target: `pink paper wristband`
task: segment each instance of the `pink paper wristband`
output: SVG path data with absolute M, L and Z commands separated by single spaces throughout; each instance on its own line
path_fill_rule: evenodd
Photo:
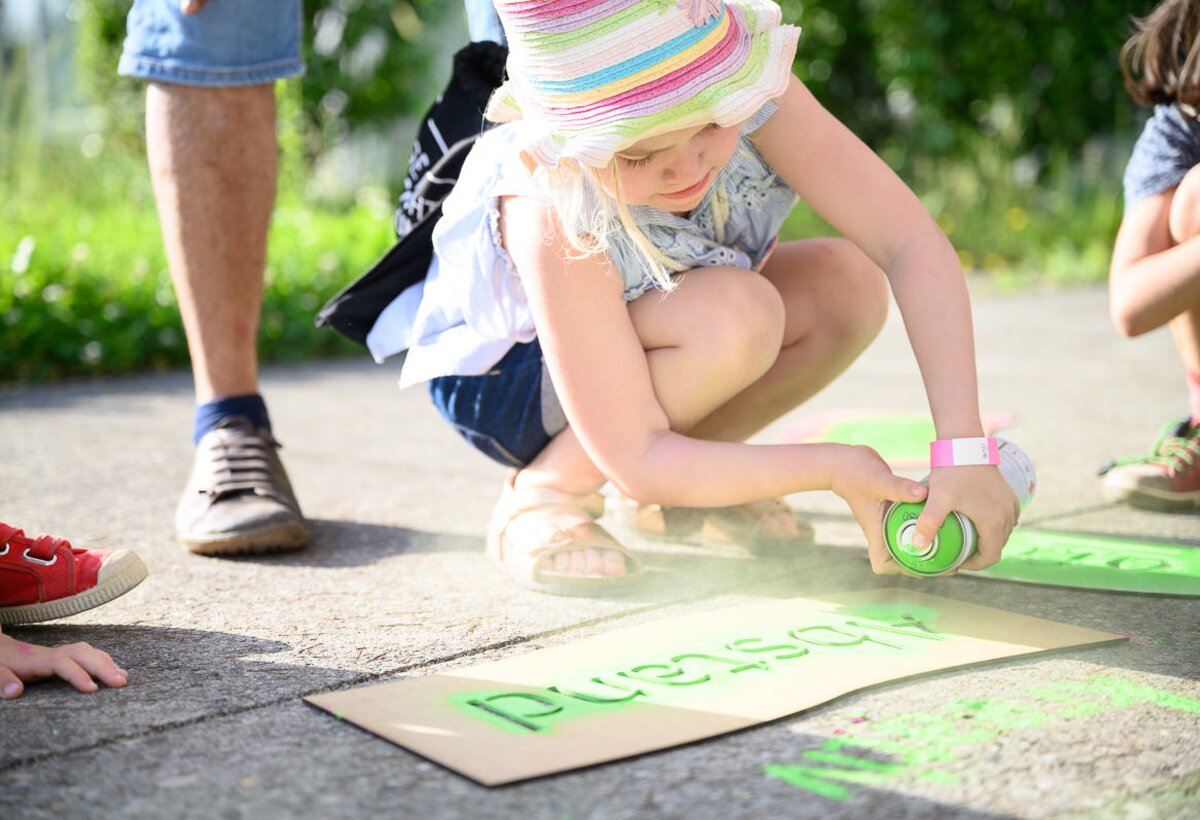
M 997 439 L 990 437 L 979 437 L 936 440 L 930 443 L 930 461 L 931 467 L 984 465 L 999 465 L 999 449 Z

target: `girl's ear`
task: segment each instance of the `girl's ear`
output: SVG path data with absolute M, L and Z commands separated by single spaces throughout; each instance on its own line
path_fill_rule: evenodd
M 536 170 L 536 163 L 532 156 L 526 151 L 523 150 L 519 152 L 519 158 L 524 166 L 525 166 L 531 175 Z

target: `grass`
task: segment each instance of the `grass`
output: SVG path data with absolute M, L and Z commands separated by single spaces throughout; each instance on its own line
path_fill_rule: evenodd
M 84 158 L 76 148 L 59 146 L 43 153 L 36 175 L 5 168 L 0 186 L 0 381 L 45 381 L 70 376 L 111 374 L 186 365 L 188 359 L 178 308 L 167 269 L 145 163 L 139 157 L 118 151 Z M 304 203 L 297 194 L 281 191 L 271 230 L 260 338 L 262 359 L 272 361 L 348 353 L 360 350 L 330 331 L 314 329 L 312 319 L 317 308 L 348 281 L 366 269 L 393 241 L 389 204 L 376 198 L 339 209 Z

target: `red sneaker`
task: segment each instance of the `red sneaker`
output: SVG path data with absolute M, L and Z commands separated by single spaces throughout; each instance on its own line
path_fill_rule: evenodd
M 73 548 L 67 540 L 44 535 L 31 539 L 21 530 L 0 521 L 0 624 L 31 623 L 69 616 L 100 605 L 116 598 L 137 586 L 147 576 L 147 569 L 137 555 L 127 550 L 110 551 Z

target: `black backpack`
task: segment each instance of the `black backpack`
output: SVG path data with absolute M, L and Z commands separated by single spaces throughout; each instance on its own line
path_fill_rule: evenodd
M 330 299 L 315 316 L 316 327 L 329 327 L 349 339 L 365 346 L 368 334 L 383 309 L 406 288 L 424 279 L 433 256 L 432 231 L 441 215 L 442 200 L 449 194 L 475 141 L 490 124 L 483 119 L 483 111 L 492 92 L 502 83 L 508 48 L 486 40 L 468 45 L 455 54 L 450 84 L 426 114 L 415 138 L 404 188 L 396 215 L 397 243 L 367 271 Z

